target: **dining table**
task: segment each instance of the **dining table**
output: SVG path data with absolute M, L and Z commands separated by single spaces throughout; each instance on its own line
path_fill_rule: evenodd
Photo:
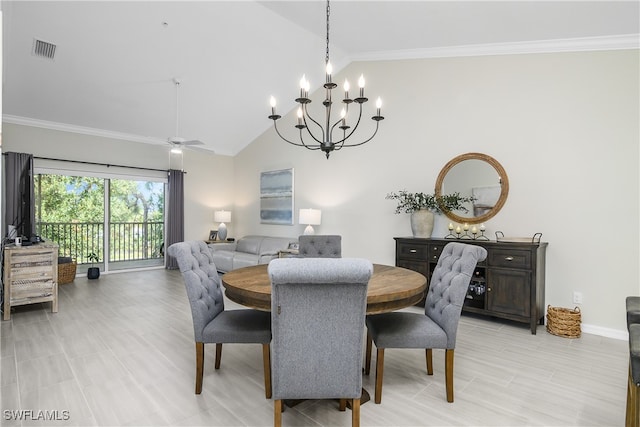
M 394 311 L 417 304 L 425 297 L 427 288 L 427 280 L 425 276 L 417 272 L 400 267 L 378 264 L 373 264 L 373 273 L 369 282 L 367 294 L 367 314 L 376 314 Z M 253 266 L 245 267 L 225 273 L 222 277 L 225 293 L 228 299 L 241 305 L 263 311 L 271 311 L 271 285 L 268 273 L 268 264 L 261 264 Z
M 378 264 L 373 264 L 373 273 L 368 284 L 367 295 L 367 314 L 376 314 L 394 311 L 417 304 L 423 300 L 427 291 L 427 280 L 425 276 L 417 272 L 400 267 Z M 244 306 L 263 311 L 271 311 L 271 285 L 268 273 L 268 264 L 261 264 L 253 266 L 243 267 L 226 273 L 221 277 L 227 299 Z M 370 399 L 369 393 L 363 388 L 361 404 L 367 403 Z M 284 403 L 292 407 L 301 401 L 288 400 Z

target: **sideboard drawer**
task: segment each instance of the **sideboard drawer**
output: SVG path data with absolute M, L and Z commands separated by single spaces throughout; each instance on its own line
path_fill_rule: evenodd
M 421 260 L 426 260 L 427 245 L 414 244 L 402 242 L 398 242 L 397 247 L 397 256 L 403 258 L 407 258 Z
M 429 246 L 429 250 L 428 259 L 430 262 L 437 262 L 443 250 L 446 245 L 446 243 L 442 243 L 444 244 L 432 244 Z
M 493 248 L 488 251 L 488 261 L 491 266 L 499 267 L 523 269 L 531 269 L 531 251 L 525 250 L 497 248 Z

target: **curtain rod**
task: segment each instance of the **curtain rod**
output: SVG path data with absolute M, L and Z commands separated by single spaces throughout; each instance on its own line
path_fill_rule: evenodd
M 132 169 L 152 171 L 165 172 L 169 172 L 169 170 L 140 167 L 121 165 L 110 164 L 94 162 L 83 161 L 63 159 L 50 158 L 46 157 L 40 157 L 34 156 L 34 159 L 67 162 L 73 163 L 93 165 L 111 167 L 128 168 Z M 3 155 L 7 155 L 6 151 Z M 186 174 L 185 170 L 182 172 Z

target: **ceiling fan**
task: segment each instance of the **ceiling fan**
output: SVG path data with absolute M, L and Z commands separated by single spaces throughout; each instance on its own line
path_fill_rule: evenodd
M 205 144 L 201 141 L 197 140 L 187 140 L 184 138 L 179 136 L 179 106 L 179 88 L 182 80 L 178 78 L 174 78 L 173 81 L 175 85 L 176 89 L 176 136 L 172 136 L 168 138 L 168 142 L 172 147 L 171 152 L 179 154 L 182 153 L 182 148 L 186 146 L 203 145 Z

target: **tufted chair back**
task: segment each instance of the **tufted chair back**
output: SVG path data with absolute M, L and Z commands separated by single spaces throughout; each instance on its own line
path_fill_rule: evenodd
M 299 238 L 299 256 L 305 258 L 341 258 L 341 235 L 301 235 Z
M 219 276 L 210 251 L 204 241 L 186 241 L 172 244 L 168 249 L 168 254 L 176 258 L 181 273 L 184 281 L 191 308 L 194 330 L 195 342 L 203 342 L 203 331 L 206 325 L 220 313 L 224 310 L 224 300 Z
M 477 263 L 484 260 L 488 253 L 483 247 L 455 242 L 451 242 L 445 246 L 439 258 L 436 268 L 433 273 L 425 303 L 425 314 L 441 327 L 445 331 L 447 338 L 447 348 L 451 349 L 455 347 L 457 327 L 468 286 Z

